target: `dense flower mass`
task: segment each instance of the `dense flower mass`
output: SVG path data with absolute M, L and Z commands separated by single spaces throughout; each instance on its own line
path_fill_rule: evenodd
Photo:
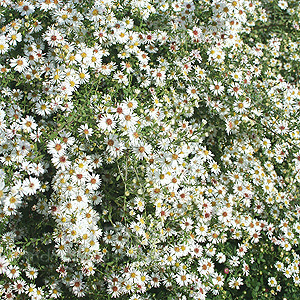
M 300 6 L 297 0 L 177 0 L 127 0 L 123 1 L 107 0 L 32 0 L 24 1 L 0 0 L 0 293 L 1 299 L 139 299 L 298 299 L 300 279 L 299 271 L 300 259 L 299 237 L 300 231 L 300 129 L 299 122 L 300 100 L 299 76 L 300 24 Z

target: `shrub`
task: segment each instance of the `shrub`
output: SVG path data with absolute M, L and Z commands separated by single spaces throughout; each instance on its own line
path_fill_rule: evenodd
M 0 294 L 3 299 L 221 299 L 296 299 L 299 292 L 299 250 L 300 216 L 299 193 L 300 171 L 300 131 L 298 122 L 300 103 L 299 76 L 299 4 L 295 1 L 204 0 L 194 1 L 107 0 L 89 1 L 37 0 L 21 1 L 1 0 L 0 66 L 0 230 L 2 234 L 0 253 Z

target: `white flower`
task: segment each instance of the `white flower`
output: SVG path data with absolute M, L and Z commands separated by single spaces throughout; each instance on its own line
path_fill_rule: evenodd
M 139 160 L 141 160 L 148 157 L 152 150 L 152 146 L 148 144 L 144 144 L 140 143 L 138 145 L 133 147 L 133 151 L 136 156 Z
M 18 277 L 20 274 L 19 268 L 18 266 L 14 266 L 13 265 L 9 266 L 6 270 L 6 276 L 10 278 L 10 279 L 14 279 Z
M 240 286 L 243 285 L 243 279 L 241 277 L 235 278 L 233 277 L 229 282 L 229 287 L 237 289 L 240 289 Z
M 123 83 L 124 85 L 128 85 L 129 81 L 128 80 L 128 76 L 122 72 L 120 71 L 119 71 L 115 73 L 113 77 L 113 79 L 117 80 L 118 83 Z
M 114 116 L 110 114 L 109 114 L 102 116 L 99 123 L 98 122 L 98 127 L 103 130 L 106 130 L 110 132 L 116 127 L 116 122 Z
M 218 95 L 222 94 L 225 88 L 224 87 L 221 82 L 215 81 L 213 81 L 213 85 L 212 83 L 209 88 L 210 88 L 210 90 L 215 94 L 213 95 Z
M 18 5 L 17 9 L 21 14 L 23 16 L 27 16 L 33 13 L 35 9 L 35 6 L 28 1 L 20 1 Z
M 275 264 L 275 268 L 279 271 L 283 271 L 284 269 L 284 264 L 281 262 L 277 261 Z
M 79 75 L 78 73 L 80 80 L 79 78 L 79 82 L 80 84 L 87 83 L 90 77 L 90 74 L 89 74 L 87 69 L 81 68 L 79 70 Z
M 275 278 L 276 277 L 269 277 L 268 279 L 268 283 L 270 287 L 276 287 L 277 286 L 277 282 Z
M 120 116 L 120 124 L 127 129 L 134 129 L 134 127 L 136 124 L 139 118 L 135 115 L 132 113 L 129 112 L 121 115 Z
M 239 257 L 237 256 L 232 256 L 229 261 L 230 265 L 234 266 L 238 266 L 240 263 Z
M 40 181 L 36 178 L 30 176 L 30 177 L 25 179 L 23 182 L 23 190 L 24 194 L 31 195 L 35 194 L 40 187 Z
M 2 54 L 6 53 L 9 47 L 9 46 L 5 37 L 6 36 L 0 36 L 0 54 Z
M 87 188 L 92 190 L 96 190 L 100 187 L 101 183 L 101 180 L 99 175 L 97 174 L 88 174 L 87 177 Z
M 243 94 L 243 90 L 241 89 L 239 84 L 237 83 L 235 83 L 231 85 L 227 90 L 229 94 L 236 97 L 237 98 L 241 95 Z
M 41 100 L 42 101 L 38 101 L 35 105 L 36 105 L 35 109 L 36 113 L 42 116 L 47 116 L 45 115 L 51 114 L 51 109 L 50 105 L 46 102 Z
M 61 168 L 62 172 L 63 171 L 69 168 L 71 164 L 71 163 L 68 159 L 68 157 L 63 154 L 59 155 L 58 153 L 57 155 L 55 155 L 51 158 L 51 162 L 53 163 L 56 168 Z
M 28 67 L 28 62 L 27 58 L 19 56 L 17 58 L 13 59 L 10 60 L 10 66 L 12 67 L 17 71 L 21 73 Z
M 48 151 L 50 154 L 60 156 L 64 154 L 65 153 L 66 145 L 58 139 L 57 138 L 55 139 L 50 141 L 47 145 Z
M 176 275 L 175 279 L 177 283 L 181 286 L 185 286 L 189 285 L 189 284 L 191 281 L 191 276 L 184 271 L 180 271 L 179 274 Z
M 222 253 L 220 252 L 216 254 L 216 257 L 219 263 L 224 263 L 226 260 L 226 256 Z
M 23 293 L 26 286 L 26 282 L 22 279 L 21 280 L 17 280 L 14 284 L 14 285 L 13 289 L 19 294 Z
M 7 258 L 0 256 L 0 274 L 2 274 L 6 272 L 7 268 L 9 265 L 9 261 L 5 259 Z
M 192 229 L 193 227 L 192 228 L 193 223 L 192 219 L 188 217 L 188 218 L 183 219 L 181 223 L 180 222 L 180 226 L 182 229 L 187 231 Z
M 48 29 L 44 35 L 44 39 L 46 40 L 51 47 L 54 47 L 61 43 L 63 40 L 63 36 L 58 30 L 54 29 L 54 26 L 52 26 L 52 27 Z
M 213 284 L 221 286 L 225 285 L 224 284 L 224 276 L 221 274 L 216 273 L 214 277 L 212 278 L 213 282 Z
M 288 3 L 284 0 L 279 0 L 278 5 L 280 8 L 284 10 L 288 7 Z
M 85 169 L 77 167 L 75 170 L 75 171 L 71 177 L 73 183 L 76 184 L 80 185 L 84 184 L 87 180 L 88 173 Z
M 5 207 L 10 208 L 8 209 L 13 209 L 13 210 L 17 208 L 21 202 L 21 200 L 20 196 L 16 195 L 14 196 L 10 194 L 11 195 L 9 195 L 4 199 L 4 203 Z
M 88 125 L 86 124 L 82 125 L 81 125 L 78 131 L 79 131 L 80 134 L 85 136 L 86 139 L 90 139 L 88 138 L 93 135 L 93 129 L 88 127 Z

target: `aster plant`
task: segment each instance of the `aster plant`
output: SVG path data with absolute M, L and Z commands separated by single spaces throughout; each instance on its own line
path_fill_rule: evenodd
M 122 299 L 126 300 L 167 299 L 298 299 L 300 278 L 299 272 L 300 194 L 300 129 L 299 125 L 300 91 L 299 87 L 300 7 L 296 0 L 201 0 L 187 1 L 152 0 L 98 1 L 40 0 L 17 1 L 0 0 L 0 295 L 1 299 Z

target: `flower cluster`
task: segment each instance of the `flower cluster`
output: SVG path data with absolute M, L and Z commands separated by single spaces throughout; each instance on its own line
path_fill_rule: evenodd
M 223 299 L 235 294 L 240 299 L 269 299 L 293 294 L 300 283 L 299 266 L 300 202 L 300 128 L 298 122 L 300 108 L 299 67 L 300 8 L 296 1 L 206 0 L 151 1 L 147 0 L 98 0 L 94 1 L 30 0 L 22 1 L 0 0 L 0 230 L 2 234 L 0 253 L 0 299 L 53 299 L 64 297 L 91 299 Z

